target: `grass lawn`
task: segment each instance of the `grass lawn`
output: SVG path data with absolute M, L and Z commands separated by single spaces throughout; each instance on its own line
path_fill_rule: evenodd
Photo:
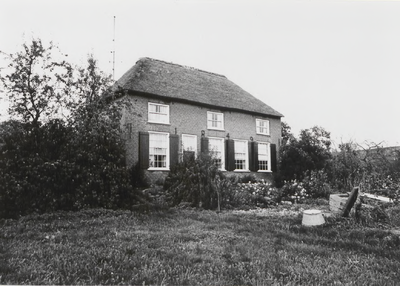
M 400 282 L 400 236 L 378 229 L 368 229 L 343 219 L 328 219 L 324 226 L 307 228 L 301 225 L 301 215 L 298 206 L 283 206 L 263 212 L 240 212 L 228 211 L 217 214 L 217 212 L 186 209 L 147 214 L 132 213 L 128 211 L 88 210 L 75 213 L 61 212 L 51 214 L 27 216 L 17 220 L 0 220 L 0 284 L 78 284 L 193 285 L 265 285 L 284 284 L 325 285 L 329 284 L 364 285 L 390 285 Z

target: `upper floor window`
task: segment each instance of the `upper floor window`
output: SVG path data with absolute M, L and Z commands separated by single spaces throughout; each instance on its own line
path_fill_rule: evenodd
M 224 128 L 224 118 L 223 113 L 219 113 L 207 111 L 207 127 L 208 129 L 212 129 L 223 130 Z
M 209 141 L 209 150 L 213 159 L 214 163 L 217 165 L 218 169 L 223 170 L 225 169 L 225 159 L 224 161 L 225 153 L 224 142 L 224 138 L 211 138 L 210 136 Z
M 270 150 L 270 144 L 268 143 L 263 143 L 259 142 L 258 145 L 258 170 L 261 171 L 270 171 L 271 169 Z
M 149 132 L 149 169 L 169 169 L 169 133 Z
M 234 142 L 235 162 L 235 170 L 248 170 L 248 142 L 245 140 L 235 140 Z
M 152 123 L 156 123 L 169 124 L 169 107 L 170 106 L 161 104 L 153 103 L 148 103 L 148 121 Z
M 256 132 L 257 134 L 268 135 L 270 134 L 269 125 L 269 120 L 256 119 Z

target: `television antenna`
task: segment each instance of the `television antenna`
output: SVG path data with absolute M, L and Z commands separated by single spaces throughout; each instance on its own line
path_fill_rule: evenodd
M 113 54 L 112 71 L 113 81 L 115 81 L 115 32 L 116 20 L 116 16 L 114 16 L 113 27 L 113 49 L 112 54 Z

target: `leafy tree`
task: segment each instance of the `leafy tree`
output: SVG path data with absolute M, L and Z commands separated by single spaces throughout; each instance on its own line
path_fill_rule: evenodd
M 282 122 L 281 125 L 281 132 L 282 140 L 281 145 L 284 146 L 291 143 L 295 138 L 293 134 L 291 132 L 291 127 L 286 122 Z
M 329 164 L 328 172 L 330 177 L 330 180 L 333 184 L 338 190 L 351 190 L 354 186 L 359 184 L 360 180 L 360 176 L 362 173 L 362 162 L 360 157 L 357 153 L 357 144 L 352 142 L 345 143 L 339 144 L 339 152 L 334 152 L 331 160 Z
M 277 182 L 279 186 L 286 180 L 294 180 L 292 179 L 302 180 L 306 174 L 306 172 L 320 170 L 324 168 L 331 157 L 330 148 L 331 142 L 330 137 L 330 133 L 325 130 L 321 127 L 316 126 L 309 129 L 302 130 L 298 139 L 291 135 L 288 131 L 290 129 L 287 124 L 282 125 L 284 142 L 280 149 L 280 165 L 279 167 L 280 171 Z
M 360 186 L 369 192 L 384 191 L 386 195 L 393 197 L 394 192 L 398 196 L 399 175 L 398 160 L 396 160 L 396 151 L 384 148 L 380 144 L 368 143 L 362 146 L 353 142 L 339 144 L 339 152 L 335 152 L 331 159 L 327 168 L 331 183 L 337 190 L 349 191 L 355 186 Z M 394 155 L 389 153 L 394 151 Z
M 50 118 L 64 107 L 69 93 L 73 67 L 64 60 L 54 60 L 57 47 L 51 43 L 45 47 L 40 39 L 35 39 L 29 44 L 23 44 L 23 50 L 11 55 L 11 60 L 8 69 L 11 72 L 5 75 L 0 75 L 0 79 L 9 98 L 10 105 L 9 114 L 21 120 L 25 123 L 32 123 L 33 126 L 37 126 L 41 120 Z
M 52 61 L 50 52 L 43 48 L 39 39 L 29 47 L 24 45 L 26 54 L 18 54 L 9 66 L 18 67 L 2 78 L 3 82 L 8 86 L 7 93 L 13 102 L 11 115 L 16 119 L 0 125 L 0 135 L 2 139 L 0 150 L 0 217 L 14 217 L 34 212 L 45 212 L 57 210 L 74 210 L 93 207 L 118 208 L 132 208 L 139 203 L 146 203 L 141 193 L 135 190 L 131 178 L 131 171 L 125 167 L 125 151 L 120 129 L 121 101 L 113 101 L 110 90 L 111 78 L 100 71 L 93 57 L 89 57 L 87 66 L 74 71 L 67 62 L 57 63 Z M 57 105 L 66 107 L 69 111 L 68 120 L 47 118 L 55 110 Z M 43 74 L 34 69 L 37 63 L 41 63 Z M 59 69 L 66 71 L 66 74 L 61 74 Z
M 80 183 L 77 193 L 80 197 L 77 201 L 85 205 L 109 207 L 118 206 L 120 202 L 132 202 L 127 198 L 131 195 L 129 174 L 125 164 L 125 148 L 120 126 L 121 111 L 123 102 L 119 101 L 110 102 L 111 93 L 108 92 L 112 82 L 111 78 L 100 71 L 94 58 L 90 55 L 86 67 L 79 69 L 77 78 L 74 83 L 74 91 L 78 98 L 76 107 L 73 111 L 73 125 L 75 137 L 71 138 L 68 157 L 72 159 L 79 167 L 81 171 L 78 179 Z
M 300 134 L 300 138 L 298 142 L 298 147 L 304 152 L 303 163 L 305 170 L 320 170 L 324 168 L 327 162 L 331 158 L 331 154 L 330 145 L 331 147 L 330 133 L 325 130 L 321 127 L 316 126 L 309 129 L 301 130 Z

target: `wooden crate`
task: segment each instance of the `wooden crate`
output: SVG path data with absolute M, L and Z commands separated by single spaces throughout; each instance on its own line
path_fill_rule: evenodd
M 330 196 L 329 203 L 329 207 L 331 212 L 337 214 L 343 213 L 342 212 L 344 207 L 349 197 L 349 194 L 331 194 Z

